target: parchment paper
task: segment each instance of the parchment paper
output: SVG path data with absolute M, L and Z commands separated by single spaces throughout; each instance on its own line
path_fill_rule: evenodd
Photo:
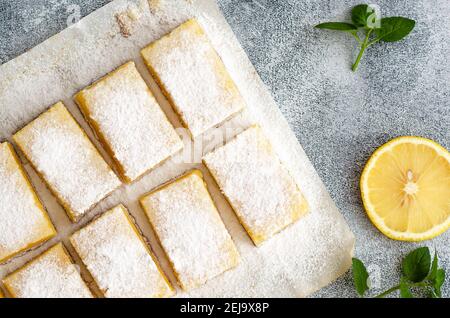
M 219 129 L 230 127 L 243 129 L 253 123 L 260 124 L 283 162 L 297 181 L 311 207 L 310 214 L 257 248 L 252 243 L 202 163 L 181 164 L 176 156 L 130 186 L 123 186 L 96 206 L 78 224 L 73 224 L 25 159 L 21 157 L 37 191 L 58 230 L 58 236 L 43 245 L 0 266 L 0 279 L 59 241 L 63 241 L 80 268 L 83 276 L 95 293 L 101 296 L 95 284 L 70 245 L 68 238 L 72 233 L 106 210 L 122 202 L 127 207 L 155 253 L 172 283 L 177 286 L 173 273 L 137 200 L 143 194 L 194 167 L 203 171 L 210 191 L 223 219 L 241 254 L 241 262 L 239 266 L 209 281 L 205 285 L 186 294 L 177 287 L 177 296 L 200 297 L 304 297 L 333 281 L 350 267 L 354 243 L 354 237 L 278 108 L 236 39 L 214 0 L 116 0 L 24 54 L 0 67 L 0 141 L 11 140 L 11 135 L 57 101 L 63 101 L 99 149 L 101 148 L 72 100 L 73 94 L 128 60 L 133 60 L 175 127 L 181 127 L 180 122 L 143 65 L 139 52 L 141 48 L 160 37 L 191 17 L 196 17 L 206 31 L 247 103 L 246 111 L 223 125 Z M 104 157 L 110 161 L 105 152 L 101 150 Z

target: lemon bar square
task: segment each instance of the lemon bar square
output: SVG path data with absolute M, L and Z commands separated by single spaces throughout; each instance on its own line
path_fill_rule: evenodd
M 281 162 L 259 126 L 253 126 L 248 129 L 223 146 L 205 155 L 203 161 L 209 170 L 236 213 L 240 221 L 255 244 L 258 245 L 300 218 L 308 212 L 308 205 L 295 181 Z
M 194 171 L 163 187 L 143 197 L 140 202 L 164 250 L 170 261 L 181 287 L 186 291 L 198 287 L 210 279 L 236 266 L 239 261 L 239 255 L 233 241 L 228 233 L 210 196 L 199 170 Z
M 154 257 L 141 236 L 124 206 L 119 205 L 74 234 L 70 240 L 75 249 L 90 272 L 105 296 L 109 298 L 135 298 L 158 297 L 169 297 L 173 295 L 174 291 L 164 274 L 158 266 Z
M 225 121 L 245 107 L 245 103 L 240 93 L 222 61 L 203 30 L 195 19 L 191 19 L 180 26 L 167 35 L 149 45 L 140 52 L 149 70 L 181 118 L 184 125 L 194 138 Z
M 81 277 L 77 267 L 73 263 L 67 252 L 61 243 L 59 243 L 48 250 L 15 272 L 4 278 L 3 282 L 9 293 L 16 298 L 93 298 L 92 294 Z
M 0 263 L 1 263 L 20 253 L 38 245 L 48 240 L 56 235 L 56 231 L 32 186 L 12 146 L 8 142 L 0 143 Z
M 22 129 L 13 136 L 16 143 L 44 180 L 66 210 L 72 221 L 77 221 L 87 211 L 119 186 L 121 182 L 104 160 L 98 151 L 81 128 L 61 102 L 56 104 Z
M 136 179 L 183 148 L 183 143 L 164 113 L 136 68 L 134 62 L 128 62 L 97 82 L 81 91 L 75 97 L 76 101 L 88 122 L 93 129 L 105 148 L 114 159 L 123 180 L 129 183 Z

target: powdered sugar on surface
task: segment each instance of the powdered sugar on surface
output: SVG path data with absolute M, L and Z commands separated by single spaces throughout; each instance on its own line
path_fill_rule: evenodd
M 138 72 L 133 62 L 129 62 L 97 83 L 81 92 L 78 96 L 85 100 L 84 106 L 88 109 L 87 117 L 94 122 L 104 136 L 118 163 L 123 169 L 124 175 L 131 181 L 137 178 L 181 149 L 183 145 L 179 137 L 149 90 L 146 84 Z
M 92 298 L 91 293 L 79 274 L 77 266 L 72 263 L 69 257 L 61 244 L 58 244 L 30 263 L 25 267 L 5 279 L 5 283 L 15 296 L 21 298 Z
M 162 245 L 173 265 L 183 289 L 188 290 L 200 286 L 208 280 L 237 265 L 239 257 L 233 242 L 222 221 L 210 197 L 201 177 L 195 173 L 192 173 L 145 197 L 141 201 Z
M 239 218 L 249 232 L 256 244 L 260 243 L 275 234 L 307 212 L 307 204 L 304 198 L 293 179 L 282 165 L 259 127 L 253 126 L 225 145 L 208 154 L 204 158 L 205 163 L 233 207 Z
M 197 136 L 209 129 L 221 123 L 244 107 L 244 102 L 234 83 L 224 67 L 222 62 L 199 25 L 195 20 L 190 20 L 179 27 L 163 38 L 153 43 L 142 51 L 143 57 L 160 79 L 162 85 L 171 98 L 174 106 L 191 132 L 193 136 Z
M 129 222 L 126 215 L 127 212 L 123 206 L 119 206 L 107 212 L 98 219 L 72 236 L 71 241 L 76 250 L 106 297 L 117 298 L 170 297 L 173 292 L 159 271 L 148 251 Z
M 62 103 L 59 103 L 32 122 L 14 136 L 15 140 L 25 154 L 48 183 L 55 191 L 60 200 L 66 204 L 76 220 L 94 205 L 119 186 L 120 182 L 92 144 L 77 125 Z
M 23 168 L 19 166 L 12 152 L 13 151 L 7 143 L 2 143 L 0 146 L 0 261 L 7 257 L 33 245 L 54 235 L 55 231 L 45 212 L 36 197 L 30 185 L 23 175 Z

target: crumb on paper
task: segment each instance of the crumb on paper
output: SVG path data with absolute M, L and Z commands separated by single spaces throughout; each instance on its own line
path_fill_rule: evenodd
M 157 12 L 160 7 L 160 2 L 162 1 L 158 0 L 148 0 L 148 5 L 149 3 L 150 12 L 153 14 Z
M 140 4 L 133 4 L 128 7 L 127 14 L 130 19 L 134 21 L 138 20 L 141 16 L 142 14 L 147 8 L 146 0 L 142 0 L 138 3 Z
M 134 21 L 138 20 L 140 16 L 140 12 L 139 12 L 138 8 L 134 7 L 131 7 L 127 12 L 127 16 L 133 21 Z
M 163 0 L 148 0 L 148 2 L 149 8 L 151 13 L 154 14 L 162 9 L 163 3 L 162 5 Z M 184 0 L 187 4 L 192 5 L 194 2 L 194 0 Z
M 127 38 L 133 34 L 133 25 L 135 21 L 139 20 L 140 17 L 143 9 L 142 2 L 143 4 L 142 0 L 139 6 L 134 5 L 130 5 L 127 9 L 126 11 L 120 12 L 115 15 L 116 22 L 119 27 L 119 31 L 122 36 L 126 38 Z
M 119 27 L 120 34 L 124 37 L 127 38 L 132 35 L 132 22 L 129 17 L 126 11 L 115 15 L 116 21 Z

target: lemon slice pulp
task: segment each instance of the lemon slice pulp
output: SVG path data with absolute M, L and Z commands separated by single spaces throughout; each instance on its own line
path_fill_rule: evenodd
M 419 137 L 410 137 L 406 136 L 394 139 L 377 149 L 366 165 L 363 171 L 360 184 L 363 203 L 370 220 L 384 234 L 392 239 L 408 241 L 420 241 L 433 238 L 447 230 L 450 226 L 450 153 L 444 148 L 433 141 Z

